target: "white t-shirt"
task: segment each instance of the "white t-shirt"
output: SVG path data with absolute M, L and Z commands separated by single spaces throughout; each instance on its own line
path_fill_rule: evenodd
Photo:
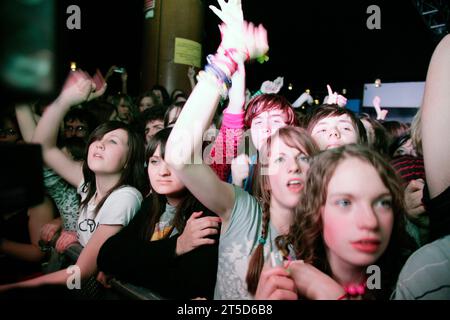
M 126 226 L 131 220 L 140 208 L 141 203 L 143 198 L 141 194 L 136 188 L 129 186 L 123 186 L 110 194 L 96 215 L 95 212 L 95 206 L 92 202 L 92 199 L 85 208 L 80 209 L 80 212 L 77 225 L 77 230 L 78 240 L 81 245 L 85 247 L 90 238 L 99 225 L 119 225 Z M 86 199 L 87 193 L 82 191 L 82 186 L 84 182 L 82 182 L 78 188 L 78 192 L 81 196 L 82 200 Z

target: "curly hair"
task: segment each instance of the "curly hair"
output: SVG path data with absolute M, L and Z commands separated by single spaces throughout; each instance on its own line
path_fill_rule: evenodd
M 388 298 L 403 264 L 413 248 L 412 243 L 405 230 L 405 212 L 403 192 L 399 178 L 390 165 L 377 153 L 364 146 L 358 145 L 347 145 L 336 149 L 328 150 L 315 157 L 309 171 L 305 186 L 302 192 L 302 199 L 295 211 L 294 220 L 288 235 L 277 237 L 277 245 L 283 250 L 288 250 L 291 245 L 297 257 L 313 265 L 326 274 L 331 275 L 331 269 L 327 259 L 325 245 L 323 237 L 323 223 L 321 213 L 322 209 L 326 202 L 328 185 L 338 165 L 347 159 L 356 158 L 374 167 L 382 181 L 389 191 L 392 197 L 392 206 L 394 217 L 394 223 L 388 247 L 376 263 L 383 270 L 382 289 L 375 291 L 369 291 L 364 298 Z
M 297 149 L 306 155 L 313 156 L 320 151 L 312 139 L 303 128 L 288 126 L 279 129 L 277 134 L 268 138 L 266 143 L 263 146 L 256 166 L 254 171 L 255 175 L 253 190 L 254 190 L 254 196 L 258 199 L 262 209 L 262 221 L 260 238 L 265 242 L 267 236 L 267 232 L 270 220 L 270 201 L 271 197 L 269 177 L 267 174 L 262 174 L 264 168 L 268 166 L 268 159 L 270 156 L 270 152 L 275 136 L 277 136 L 289 147 Z M 248 290 L 251 294 L 255 293 L 259 279 L 264 263 L 264 243 L 259 243 L 252 255 L 250 260 L 246 279 Z

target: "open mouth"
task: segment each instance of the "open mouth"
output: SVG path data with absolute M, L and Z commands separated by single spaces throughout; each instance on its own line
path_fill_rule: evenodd
M 298 193 L 299 192 L 304 188 L 304 184 L 302 180 L 300 179 L 292 179 L 288 181 L 287 185 L 288 189 L 292 192 Z

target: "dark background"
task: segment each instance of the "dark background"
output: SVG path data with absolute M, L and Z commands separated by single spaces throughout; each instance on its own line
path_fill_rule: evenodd
M 429 60 L 436 43 L 410 0 L 380 1 L 300 1 L 284 0 L 270 1 L 243 0 L 244 15 L 247 20 L 265 25 L 269 35 L 270 59 L 266 64 L 253 63 L 247 67 L 248 88 L 256 91 L 264 80 L 273 80 L 278 76 L 285 76 L 285 84 L 282 92 L 292 100 L 307 88 L 312 89 L 313 95 L 324 96 L 327 82 L 337 91 L 347 88 L 347 98 L 362 98 L 363 84 L 373 82 L 378 77 L 384 82 L 407 81 L 424 81 Z M 143 13 L 141 0 L 118 1 L 58 1 L 58 41 L 62 64 L 67 72 L 70 60 L 77 61 L 78 66 L 91 72 L 98 66 L 104 74 L 112 64 L 126 67 L 129 74 L 129 90 L 131 94 L 138 94 L 140 71 Z M 204 54 L 213 53 L 219 44 L 218 18 L 207 8 L 203 46 Z M 65 9 L 71 4 L 78 4 L 81 9 L 81 30 L 67 30 Z M 370 30 L 366 27 L 367 7 L 372 4 L 380 5 L 381 11 L 381 30 Z M 216 4 L 216 0 L 203 0 L 205 5 Z M 288 83 L 293 83 L 293 91 L 287 91 Z M 187 11 L 185 19 L 190 19 Z

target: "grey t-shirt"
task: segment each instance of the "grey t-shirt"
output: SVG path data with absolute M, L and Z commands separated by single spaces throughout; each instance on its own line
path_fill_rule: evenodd
M 416 251 L 406 262 L 399 276 L 396 289 L 394 293 L 394 299 L 399 300 L 450 300 L 450 235 L 449 235 L 424 246 Z
M 245 279 L 247 272 L 250 259 L 254 249 L 257 245 L 261 233 L 262 211 L 261 207 L 255 198 L 240 188 L 234 185 L 235 195 L 235 201 L 227 230 L 220 235 L 217 279 L 215 288 L 214 299 L 223 300 L 252 299 L 252 296 L 248 293 Z M 269 225 L 268 234 L 264 248 L 264 253 L 266 261 L 272 249 L 276 247 L 274 240 L 278 235 L 276 231 L 270 223 Z

